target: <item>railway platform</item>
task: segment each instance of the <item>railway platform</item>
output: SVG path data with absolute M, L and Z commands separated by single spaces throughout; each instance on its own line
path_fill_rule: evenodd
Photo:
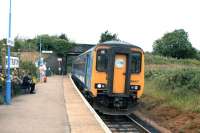
M 47 83 L 40 83 L 36 85 L 36 94 L 28 94 L 19 96 L 14 98 L 11 105 L 0 105 L 0 133 L 69 133 L 67 132 L 80 133 L 78 132 L 84 133 L 88 132 L 89 133 L 101 133 L 106 132 L 102 124 L 88 106 L 78 92 L 75 87 L 71 80 L 66 75 L 65 77 L 59 76 L 55 76 L 48 78 Z

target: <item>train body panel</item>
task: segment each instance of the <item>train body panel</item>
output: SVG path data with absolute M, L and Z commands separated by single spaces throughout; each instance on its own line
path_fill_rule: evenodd
M 78 82 L 82 89 L 82 91 L 93 105 L 93 107 L 101 112 L 109 114 L 126 114 L 132 111 L 136 107 L 138 98 L 143 94 L 144 82 L 144 54 L 141 48 L 133 45 L 126 44 L 119 42 L 104 42 L 106 43 L 96 45 L 95 47 L 91 49 L 79 56 L 77 58 L 74 62 L 72 68 L 72 75 L 74 79 Z
M 144 55 L 142 50 L 140 49 L 134 48 L 130 49 L 135 53 L 137 53 L 141 54 L 140 72 L 138 73 L 131 74 L 131 80 L 130 85 L 137 85 L 141 87 L 141 89 L 137 91 L 137 96 L 138 98 L 142 96 L 140 95 L 142 95 L 144 91 L 143 87 L 144 89 Z
M 97 47 L 96 47 L 93 52 L 93 63 L 92 72 L 92 76 L 91 85 L 92 83 L 91 89 L 93 96 L 94 96 L 96 97 L 98 92 L 102 91 L 104 90 L 97 90 L 95 86 L 95 84 L 99 83 L 102 84 L 107 84 L 107 74 L 104 72 L 99 72 L 97 69 L 97 64 L 96 66 L 97 62 L 97 51 L 100 49 L 105 49 L 105 50 L 109 49 L 109 47 L 101 46 Z

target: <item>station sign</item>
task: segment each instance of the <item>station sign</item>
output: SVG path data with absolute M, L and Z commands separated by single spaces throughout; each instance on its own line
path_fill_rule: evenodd
M 62 58 L 57 58 L 57 61 L 61 62 L 62 60 Z
M 19 68 L 19 58 L 17 57 L 10 57 L 10 68 Z M 8 58 L 6 55 L 6 69 L 8 66 L 7 64 L 8 60 L 7 62 Z
M 10 46 L 14 47 L 14 39 L 12 38 L 8 38 L 7 41 L 7 45 Z
M 54 52 L 52 51 L 42 51 L 43 54 L 52 54 Z

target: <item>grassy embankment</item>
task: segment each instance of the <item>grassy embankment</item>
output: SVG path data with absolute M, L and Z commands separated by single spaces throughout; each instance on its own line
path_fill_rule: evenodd
M 157 105 L 172 107 L 177 109 L 177 110 L 189 112 L 196 112 L 200 113 L 200 61 L 196 60 L 186 59 L 182 59 L 178 60 L 173 58 L 169 58 L 157 56 L 154 56 L 150 54 L 146 54 L 145 57 L 145 90 L 144 99 L 146 99 L 151 100 L 147 102 Z M 151 106 L 153 105 L 148 105 Z

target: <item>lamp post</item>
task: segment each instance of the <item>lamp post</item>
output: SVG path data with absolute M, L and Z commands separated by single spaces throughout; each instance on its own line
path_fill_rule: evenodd
M 10 0 L 9 9 L 9 25 L 8 29 L 9 27 L 8 31 L 9 29 L 8 33 L 7 46 L 8 47 L 7 50 L 8 57 L 7 66 L 7 72 L 6 87 L 5 102 L 5 104 L 9 105 L 10 103 L 11 105 L 11 86 L 10 71 L 10 49 L 11 45 L 14 45 L 11 43 L 14 43 L 11 39 L 11 7 L 12 3 L 11 3 L 12 1 Z
M 41 51 L 42 47 L 41 38 L 40 36 L 40 61 L 41 59 L 41 53 L 42 49 Z
M 39 39 L 40 49 L 39 62 L 38 69 L 39 67 L 39 78 L 41 82 L 42 77 L 41 70 L 40 68 L 42 64 L 42 59 L 41 61 L 42 56 L 41 51 L 42 53 L 42 46 L 41 39 L 41 35 Z

